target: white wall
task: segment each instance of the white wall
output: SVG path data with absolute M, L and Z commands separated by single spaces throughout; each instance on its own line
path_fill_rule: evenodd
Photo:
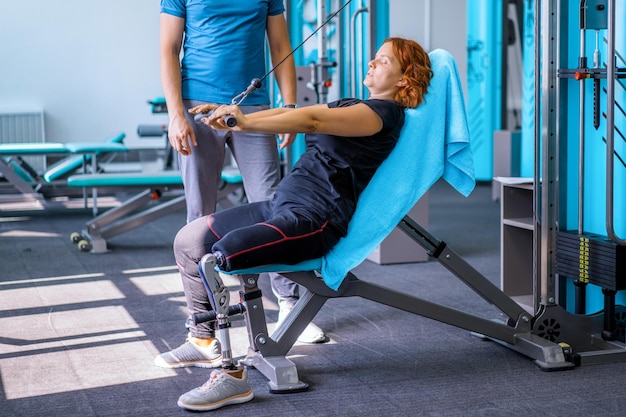
M 428 51 L 439 48 L 445 49 L 453 55 L 457 63 L 462 80 L 465 95 L 467 99 L 467 25 L 466 0 L 389 0 L 390 36 L 400 36 L 415 39 Z
M 163 140 L 137 139 L 136 126 L 143 123 L 166 123 L 167 116 L 151 114 L 147 101 L 162 94 L 159 75 L 158 39 L 159 35 L 159 0 L 61 0 L 56 2 L 37 0 L 3 1 L 0 7 L 0 110 L 41 109 L 45 110 L 46 140 L 63 142 L 103 140 L 119 132 L 126 132 L 129 146 L 153 143 L 162 146 Z
M 138 124 L 167 122 L 166 115 L 152 115 L 147 100 L 162 95 L 159 76 L 158 40 L 159 34 L 159 0 L 62 0 L 55 2 L 37 0 L 3 1 L 0 7 L 0 110 L 41 109 L 45 111 L 46 137 L 48 141 L 72 142 L 77 141 L 100 141 L 121 131 L 127 134 L 126 144 L 135 147 L 164 145 L 162 139 L 138 139 L 135 132 Z M 445 48 L 455 56 L 464 84 L 467 66 L 465 0 L 390 0 L 390 34 L 415 38 L 428 49 Z

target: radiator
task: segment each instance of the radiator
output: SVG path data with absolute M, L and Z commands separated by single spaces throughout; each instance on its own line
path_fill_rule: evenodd
M 42 142 L 45 142 L 44 116 L 44 112 L 40 110 L 34 111 L 0 111 L 0 143 Z M 41 174 L 46 168 L 46 160 L 45 156 L 30 156 L 23 159 Z

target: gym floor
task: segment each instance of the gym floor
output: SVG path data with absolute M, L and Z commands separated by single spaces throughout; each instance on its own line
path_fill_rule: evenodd
M 0 416 L 173 416 L 190 414 L 175 405 L 179 395 L 206 382 L 210 371 L 204 368 L 164 369 L 152 365 L 155 356 L 181 344 L 186 337 L 184 299 L 171 248 L 175 233 L 184 223 L 184 212 L 175 213 L 109 240 L 110 253 L 98 255 L 80 252 L 68 237 L 82 228 L 92 212 L 80 209 L 28 210 L 0 205 Z M 559 372 L 545 372 L 536 367 L 532 360 L 496 343 L 484 341 L 462 329 L 357 298 L 329 299 L 314 320 L 328 334 L 330 342 L 317 345 L 296 344 L 290 351 L 290 359 L 297 364 L 300 378 L 311 386 L 308 391 L 295 394 L 270 394 L 265 377 L 252 368 L 249 376 L 256 398 L 248 403 L 226 407 L 212 412 L 222 416 L 498 416 L 503 415 L 544 416 L 623 416 L 626 411 L 626 396 L 622 393 L 626 363 L 590 365 Z M 491 199 L 491 184 L 480 184 L 468 199 L 460 196 L 444 183 L 438 183 L 429 191 L 429 232 L 445 242 L 487 278 L 500 285 L 499 204 Z M 366 261 L 355 269 L 356 276 L 480 316 L 498 320 L 500 314 L 434 260 L 420 263 L 381 265 Z M 241 322 L 235 322 L 232 334 L 234 356 L 243 356 L 247 348 L 247 338 Z M 265 279 L 261 281 L 270 330 L 277 316 L 277 305 Z

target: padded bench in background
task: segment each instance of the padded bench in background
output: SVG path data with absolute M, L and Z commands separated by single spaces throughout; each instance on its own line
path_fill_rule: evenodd
M 52 165 L 43 173 L 42 178 L 47 182 L 51 182 L 68 176 L 86 164 L 92 162 L 92 154 L 84 154 L 82 155 L 72 155 L 61 160 Z M 125 133 L 120 133 L 107 141 L 98 145 L 98 148 L 91 148 L 95 153 L 97 157 L 110 152 L 118 152 L 119 145 L 112 144 L 122 144 L 126 136 Z M 88 149 L 90 145 L 83 144 L 67 144 L 66 148 L 75 151 Z
M 107 240 L 113 237 L 185 208 L 185 197 L 182 193 L 183 183 L 178 171 L 162 171 L 154 173 L 119 173 L 74 175 L 69 177 L 67 181 L 69 187 L 90 188 L 94 189 L 103 188 L 124 190 L 141 189 L 139 193 L 125 201 L 119 206 L 108 210 L 87 222 L 84 229 L 80 232 L 72 232 L 70 238 L 80 250 L 98 254 L 108 252 Z M 230 207 L 243 202 L 244 198 L 241 175 L 235 167 L 226 167 L 222 173 L 222 184 L 218 193 L 218 204 L 223 208 Z M 94 200 L 93 208 L 97 210 L 97 204 Z
M 98 165 L 97 158 L 107 154 L 115 154 L 129 151 L 123 143 L 125 133 L 121 133 L 106 141 L 102 142 L 85 142 L 64 144 L 57 142 L 0 144 L 0 171 L 12 193 L 3 195 L 3 202 L 26 201 L 44 201 L 48 197 L 47 192 L 54 189 L 55 193 L 62 194 L 63 190 L 57 187 L 65 185 L 63 181 L 58 181 L 73 173 L 82 166 L 86 172 L 89 168 L 94 172 L 98 171 Z M 52 156 L 66 156 L 43 173 L 39 173 L 24 161 L 22 157 L 35 155 Z

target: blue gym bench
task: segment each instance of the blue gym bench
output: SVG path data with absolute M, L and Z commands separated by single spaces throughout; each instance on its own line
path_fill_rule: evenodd
M 73 155 L 57 162 L 47 168 L 41 177 L 48 183 L 69 177 L 73 173 L 79 169 L 87 167 L 91 164 L 91 172 L 97 172 L 101 171 L 100 163 L 105 155 L 114 156 L 116 152 L 127 151 L 118 145 L 122 145 L 126 136 L 123 132 L 102 143 L 92 143 L 88 144 L 82 143 L 69 143 L 65 146 L 73 153 L 80 153 L 83 155 Z M 97 157 L 97 161 L 93 159 L 93 155 Z M 89 150 L 91 153 L 84 153 Z
M 95 254 L 99 254 L 108 252 L 107 240 L 113 237 L 185 208 L 185 197 L 181 194 L 183 185 L 182 180 L 178 171 L 164 171 L 155 173 L 134 173 L 82 174 L 70 176 L 67 181 L 68 186 L 86 189 L 91 188 L 94 196 L 97 189 L 109 189 L 113 191 L 140 189 L 142 191 L 125 201 L 119 206 L 109 209 L 87 222 L 82 232 L 75 232 L 71 234 L 70 238 L 78 247 L 82 251 L 88 251 Z M 229 166 L 224 168 L 222 172 L 222 183 L 218 193 L 218 205 L 222 208 L 230 207 L 241 202 L 243 198 L 242 183 L 242 178 L 237 168 Z M 98 202 L 94 201 L 94 210 Z
M 26 201 L 39 201 L 45 205 L 47 199 L 56 196 L 65 196 L 76 191 L 66 187 L 65 178 L 81 169 L 84 173 L 101 171 L 100 162 L 103 157 L 112 156 L 121 152 L 127 152 L 128 148 L 123 143 L 125 136 L 123 132 L 108 140 L 101 142 L 60 143 L 54 142 L 32 143 L 10 143 L 0 144 L 0 172 L 6 181 L 5 185 L 11 193 L 4 193 L 1 200 L 5 202 Z M 52 165 L 43 173 L 39 173 L 21 158 L 27 156 L 65 156 L 62 159 Z

